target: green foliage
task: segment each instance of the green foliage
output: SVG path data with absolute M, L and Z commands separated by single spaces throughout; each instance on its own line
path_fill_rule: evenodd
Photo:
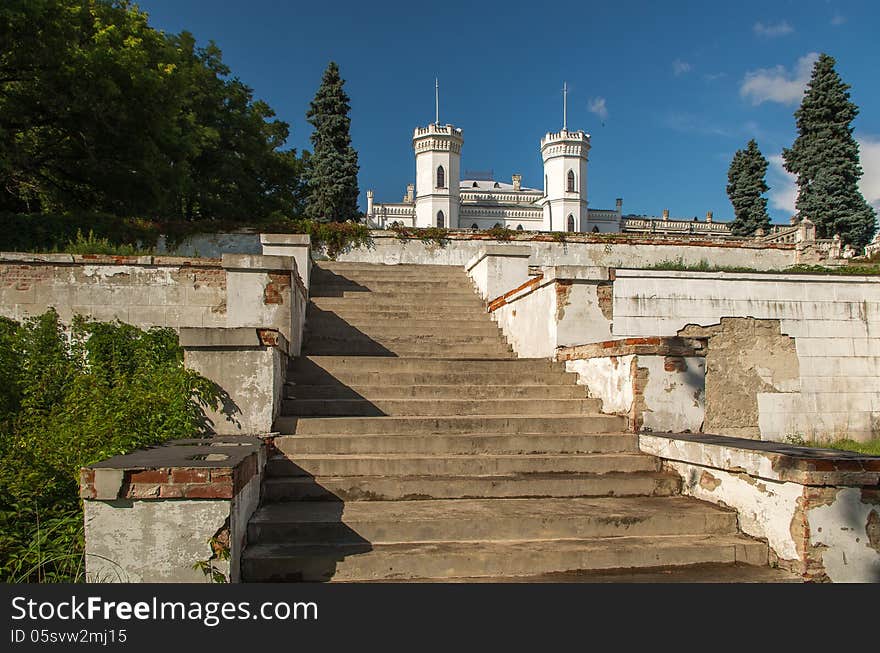
M 333 260 L 340 254 L 359 247 L 369 247 L 373 244 L 369 229 L 366 225 L 349 222 L 322 222 L 311 220 L 294 220 L 285 224 L 291 232 L 309 234 L 313 249 L 324 248 L 326 255 Z
M 0 213 L 0 251 L 36 251 L 40 252 L 65 251 L 69 244 L 77 242 L 79 233 L 94 233 L 93 239 L 106 240 L 110 246 L 130 246 L 139 250 L 148 250 L 154 248 L 162 228 L 157 222 L 131 218 L 122 218 L 104 213 L 46 214 L 30 214 Z
M 341 78 L 337 64 L 331 61 L 323 75 L 322 82 L 310 106 L 307 117 L 314 128 L 311 138 L 313 153 L 308 161 L 308 193 L 305 211 L 307 217 L 320 222 L 341 222 L 361 219 L 357 205 L 359 192 L 357 178 L 359 168 L 357 152 L 352 148 L 350 134 L 349 99 L 343 88 L 344 82 Z
M 769 190 L 765 180 L 768 163 L 758 148 L 756 141 L 752 138 L 745 149 L 736 152 L 729 167 L 727 193 L 734 209 L 735 218 L 730 226 L 732 233 L 738 236 L 751 236 L 760 228 L 766 232 L 770 225 L 770 218 L 767 209 L 767 199 L 762 195 Z
M 654 270 L 704 272 L 739 272 L 763 274 L 810 274 L 844 276 L 880 276 L 880 266 L 866 265 L 850 265 L 835 267 L 827 267 L 816 265 L 799 264 L 776 270 L 766 270 L 737 266 L 719 266 L 711 265 L 705 258 L 695 264 L 685 263 L 682 257 L 672 260 L 665 260 L 639 269 Z
M 511 240 L 516 235 L 515 231 L 503 226 L 498 226 L 481 232 L 497 240 Z
M 153 250 L 148 250 L 140 249 L 133 245 L 116 245 L 110 242 L 109 238 L 100 238 L 95 235 L 93 230 L 90 230 L 88 236 L 83 236 L 82 232 L 78 231 L 75 239 L 68 242 L 62 249 L 63 252 L 73 254 L 96 254 L 126 256 L 130 256 L 151 254 Z
M 858 188 L 858 182 L 863 173 L 859 160 L 858 145 L 853 136 L 852 122 L 858 113 L 858 107 L 850 101 L 849 86 L 843 82 L 834 68 L 836 61 L 831 57 L 823 53 L 816 62 L 801 105 L 795 113 L 798 135 L 791 148 L 783 151 L 784 167 L 798 177 L 798 191 L 797 208 L 799 216 L 808 218 L 816 224 L 817 236 L 827 238 L 839 233 L 844 242 L 861 248 L 870 241 L 876 229 L 876 218 L 874 210 L 865 200 Z
M 444 228 L 437 227 L 415 228 L 404 227 L 398 224 L 392 224 L 389 228 L 394 232 L 399 240 L 417 239 L 427 244 L 435 244 L 441 247 L 445 247 L 449 241 L 449 230 Z
M 849 451 L 876 456 L 880 456 L 880 438 L 862 442 L 849 439 L 844 439 L 827 442 L 811 442 L 806 444 L 809 446 L 835 449 L 838 450 Z
M 203 408 L 218 405 L 219 392 L 214 384 L 184 367 L 175 332 L 170 329 L 153 329 L 146 332 L 125 324 L 93 322 L 76 317 L 67 334 L 52 310 L 20 325 L 9 320 L 0 321 L 0 529 L 0 582 L 80 581 L 83 561 L 82 518 L 78 496 L 79 468 L 111 456 L 174 439 L 208 433 Z
M 147 14 L 125 0 L 5 0 L 0 6 L 0 164 L 0 210 L 27 213 L 56 213 L 96 211 L 117 216 L 144 214 L 171 219 L 242 219 L 282 211 L 296 216 L 301 210 L 304 161 L 291 150 L 282 150 L 290 128 L 263 102 L 252 99 L 252 90 L 232 76 L 213 42 L 199 49 L 192 34 L 168 35 L 149 26 Z

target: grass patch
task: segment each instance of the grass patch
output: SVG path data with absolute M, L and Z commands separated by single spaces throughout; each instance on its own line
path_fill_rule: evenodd
M 652 265 L 639 268 L 646 270 L 673 271 L 706 272 L 723 272 L 769 274 L 793 274 L 816 275 L 845 276 L 880 276 L 880 265 L 848 265 L 837 267 L 828 267 L 816 265 L 799 264 L 780 269 L 765 270 L 742 266 L 719 266 L 710 264 L 707 260 L 703 259 L 696 263 L 685 263 L 681 256 L 677 259 L 661 261 Z
M 869 455 L 880 456 L 880 437 L 869 441 L 861 442 L 850 439 L 846 439 L 829 442 L 808 442 L 806 446 L 834 449 L 836 450 L 856 452 Z

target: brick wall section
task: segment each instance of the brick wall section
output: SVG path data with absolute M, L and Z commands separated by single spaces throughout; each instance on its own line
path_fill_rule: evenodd
M 123 477 L 117 499 L 230 499 L 237 495 L 257 473 L 257 454 L 250 456 L 234 467 L 168 467 L 124 470 Z M 80 497 L 84 499 L 94 499 L 97 495 L 95 488 L 95 469 L 85 468 L 80 471 Z
M 38 315 L 53 307 L 65 323 L 77 314 L 103 321 L 119 320 L 143 328 L 158 326 L 176 328 L 183 326 L 224 326 L 226 319 L 226 273 L 219 260 L 161 256 L 124 257 L 120 256 L 52 254 L 39 255 L 0 253 L 0 315 L 17 320 Z
M 686 338 L 685 337 L 638 337 L 613 340 L 561 348 L 557 350 L 556 360 L 561 361 L 613 356 L 642 355 L 653 355 L 669 357 L 704 357 L 706 353 L 706 338 Z
M 268 272 L 269 282 L 266 286 L 264 292 L 264 304 L 284 304 L 283 292 L 290 288 L 290 281 L 291 277 L 290 273 L 280 272 Z

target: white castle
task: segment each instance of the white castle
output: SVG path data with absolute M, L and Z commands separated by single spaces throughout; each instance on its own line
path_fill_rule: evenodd
M 376 203 L 373 190 L 367 190 L 367 221 L 372 228 L 386 228 L 396 224 L 406 227 L 435 227 L 457 229 L 486 229 L 498 227 L 524 231 L 613 233 L 618 232 L 669 234 L 698 233 L 703 236 L 725 237 L 731 234 L 725 223 L 713 222 L 710 211 L 705 220 L 671 219 L 665 209 L 662 218 L 622 215 L 623 199 L 617 199 L 615 209 L 591 209 L 588 203 L 588 156 L 590 149 L 590 135 L 581 130 L 567 130 L 567 102 L 563 101 L 563 129 L 546 133 L 539 143 L 544 172 L 543 189 L 522 186 L 522 175 L 514 173 L 510 184 L 483 178 L 462 179 L 460 162 L 464 138 L 462 129 L 450 124 L 439 124 L 439 109 L 434 123 L 415 129 L 412 142 L 416 161 L 416 184 L 408 184 L 403 201 L 395 203 Z

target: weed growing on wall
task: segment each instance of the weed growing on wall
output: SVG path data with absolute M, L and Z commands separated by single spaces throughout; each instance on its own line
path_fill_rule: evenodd
M 83 580 L 84 570 L 81 502 L 78 497 L 79 468 L 108 457 L 177 438 L 197 436 L 208 432 L 203 408 L 218 405 L 219 391 L 215 384 L 185 368 L 174 330 L 158 328 L 145 331 L 120 323 L 102 323 L 76 318 L 66 331 L 53 310 L 20 324 L 0 317 L 0 582 L 71 582 Z

